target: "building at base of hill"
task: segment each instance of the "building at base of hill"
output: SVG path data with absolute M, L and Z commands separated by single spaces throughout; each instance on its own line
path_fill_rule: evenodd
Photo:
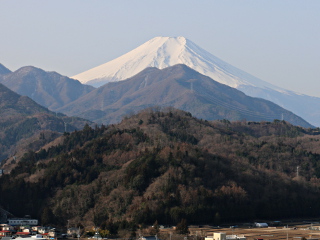
M 38 225 L 38 221 L 37 219 L 23 218 L 8 218 L 8 224 L 12 226 L 20 226 L 25 225 L 34 226 Z
M 226 233 L 213 233 L 213 235 L 211 236 L 205 237 L 205 240 L 246 240 L 246 237 L 243 235 L 226 235 Z

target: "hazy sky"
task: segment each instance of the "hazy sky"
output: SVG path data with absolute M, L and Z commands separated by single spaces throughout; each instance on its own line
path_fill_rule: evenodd
M 63 75 L 72 76 L 113 59 L 129 51 L 156 36 L 184 36 L 219 58 L 261 79 L 287 89 L 306 94 L 320 97 L 320 0 L 199 0 L 126 0 L 15 0 L 0 0 L 0 62 L 13 71 L 23 66 L 32 65 L 48 71 L 55 71 Z

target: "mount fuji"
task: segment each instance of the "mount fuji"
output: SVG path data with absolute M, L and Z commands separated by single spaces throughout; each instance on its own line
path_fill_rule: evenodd
M 237 89 L 252 97 L 257 97 L 272 101 L 284 108 L 289 110 L 302 117 L 315 126 L 320 126 L 320 98 L 305 95 L 281 88 L 253 76 L 221 60 L 184 37 L 155 37 L 131 51 L 113 60 L 72 77 L 83 83 L 99 87 L 109 82 L 120 81 L 132 77 L 148 67 L 155 67 L 161 69 L 178 64 L 183 64 L 209 77 L 218 82 Z

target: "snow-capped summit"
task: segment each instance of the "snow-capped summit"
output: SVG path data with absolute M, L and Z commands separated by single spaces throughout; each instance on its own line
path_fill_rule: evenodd
M 148 67 L 156 67 L 161 69 L 178 64 L 184 64 L 204 75 L 208 76 L 214 80 L 242 91 L 249 96 L 263 98 L 271 101 L 297 114 L 316 126 L 320 126 L 320 98 L 300 94 L 278 87 L 253 76 L 221 60 L 184 37 L 155 37 L 131 51 L 113 60 L 72 77 L 83 83 L 98 87 L 108 82 L 124 80 L 137 74 Z
M 108 82 L 123 80 L 133 76 L 148 67 L 156 67 L 161 69 L 178 64 L 184 64 L 193 69 L 203 74 L 208 76 L 221 83 L 237 88 L 242 85 L 247 85 L 261 87 L 278 88 L 270 84 L 252 76 L 238 69 L 223 61 L 201 48 L 191 41 L 183 37 L 155 37 L 131 51 L 113 60 L 72 77 L 83 83 L 92 85 L 98 87 Z

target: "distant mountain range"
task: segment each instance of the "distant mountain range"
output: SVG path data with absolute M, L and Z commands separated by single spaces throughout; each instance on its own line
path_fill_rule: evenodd
M 12 156 L 18 151 L 31 149 L 36 150 L 44 144 L 51 141 L 66 131 L 73 131 L 77 129 L 82 129 L 83 127 L 88 121 L 73 117 L 74 118 L 68 117 L 62 114 L 57 114 L 50 111 L 46 108 L 38 104 L 28 97 L 26 96 L 21 96 L 6 87 L 2 84 L 0 84 L 0 162 L 7 157 Z
M 13 72 L 9 70 L 2 65 L 0 65 L 0 82 L 12 90 L 21 95 L 28 96 L 41 105 L 46 107 L 53 111 L 67 104 L 88 93 L 95 88 L 91 86 L 82 84 L 78 81 L 61 75 L 55 72 L 47 72 L 41 69 L 31 66 L 23 67 Z
M 83 83 L 90 84 L 97 87 L 109 82 L 123 80 L 131 77 L 148 67 L 156 67 L 161 69 L 178 64 L 184 64 L 204 75 L 208 76 L 214 80 L 240 90 L 250 96 L 262 98 L 273 102 L 284 108 L 289 110 L 302 117 L 315 126 L 320 126 L 320 98 L 308 96 L 290 91 L 273 85 L 257 78 L 221 60 L 184 37 L 157 37 L 150 40 L 133 50 L 113 60 L 72 77 L 72 78 L 77 79 Z
M 201 74 L 185 65 L 180 64 L 170 67 L 161 70 L 157 68 L 148 68 L 131 78 L 124 81 L 112 82 L 106 84 L 58 110 L 68 115 L 72 115 L 79 116 L 100 123 L 115 123 L 120 121 L 124 116 L 148 107 L 155 106 L 169 106 L 191 112 L 194 116 L 208 120 L 220 119 L 239 120 L 245 119 L 249 121 L 272 121 L 275 119 L 283 119 L 297 125 L 305 127 L 313 127 L 301 118 L 271 102 L 262 99 L 249 97 L 240 91 L 215 81 L 208 77 Z
M 312 125 L 288 111 L 270 102 L 260 99 L 249 97 L 237 90 L 215 81 L 182 64 L 160 70 L 156 68 L 148 68 L 131 78 L 125 81 L 111 82 L 97 89 L 91 86 L 82 84 L 78 81 L 61 75 L 55 72 L 47 72 L 41 69 L 29 66 L 21 68 L 13 72 L 2 66 L 3 72 L 0 76 L 0 81 L 12 90 L 22 95 L 28 96 L 41 105 L 47 107 L 52 111 L 65 113 L 70 116 L 78 116 L 99 123 L 109 124 L 119 122 L 123 117 L 148 107 L 157 106 L 169 106 L 188 111 L 197 117 L 209 120 L 221 119 L 259 121 L 272 121 L 276 119 L 283 119 L 291 123 L 305 127 L 313 127 Z

